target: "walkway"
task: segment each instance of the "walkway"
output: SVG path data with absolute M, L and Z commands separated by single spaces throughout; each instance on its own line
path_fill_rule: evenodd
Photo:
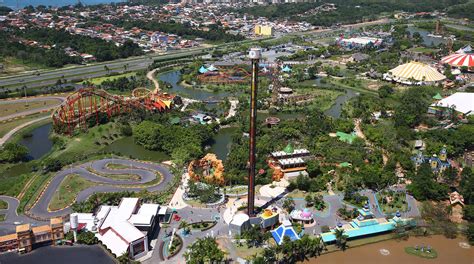
M 7 202 L 9 208 L 0 210 L 0 214 L 5 214 L 6 217 L 4 221 L 0 223 L 0 236 L 8 234 L 15 232 L 17 224 L 28 223 L 35 225 L 39 225 L 45 223 L 40 221 L 35 220 L 23 215 L 18 215 L 17 210 L 20 203 L 18 199 L 12 197 L 6 196 L 0 196 L 0 200 Z
M 237 100 L 229 100 L 230 104 L 231 104 L 228 114 L 225 118 L 226 119 L 228 119 L 236 115 L 236 110 L 239 103 L 239 101 Z
M 7 133 L 1 138 L 0 139 L 0 146 L 1 146 L 5 143 L 16 133 L 20 130 L 26 127 L 43 120 L 50 118 L 50 115 L 46 115 L 48 116 L 41 117 L 22 124 L 14 128 Z
M 382 154 L 383 161 L 384 167 L 388 161 L 388 152 L 384 149 L 376 145 L 368 140 L 363 132 L 361 128 L 361 119 L 354 119 L 354 129 L 357 136 L 364 140 L 367 145 L 371 147 L 376 147 L 382 150 Z

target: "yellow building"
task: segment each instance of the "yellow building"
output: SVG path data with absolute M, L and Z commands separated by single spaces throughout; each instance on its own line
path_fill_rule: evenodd
M 256 25 L 255 28 L 255 35 L 260 36 L 272 36 L 273 34 L 273 27 L 269 26 L 260 25 Z

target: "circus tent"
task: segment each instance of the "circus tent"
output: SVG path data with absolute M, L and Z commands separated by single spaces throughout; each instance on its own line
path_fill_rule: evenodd
M 447 64 L 448 64 L 452 66 L 473 68 L 474 66 L 474 53 L 472 48 L 469 44 L 454 53 L 442 58 L 440 63 Z
M 442 74 L 432 67 L 426 64 L 418 62 L 413 61 L 402 65 L 400 65 L 393 69 L 388 71 L 388 73 L 384 74 L 384 79 L 410 85 L 412 84 L 433 83 L 441 81 L 447 78 Z

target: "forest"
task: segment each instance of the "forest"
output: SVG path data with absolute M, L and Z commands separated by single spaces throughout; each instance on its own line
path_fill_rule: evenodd
M 250 7 L 234 10 L 239 13 L 246 13 L 255 16 L 263 16 L 272 19 L 278 19 L 290 17 L 291 19 L 299 21 L 306 21 L 318 26 L 330 26 L 336 24 L 354 23 L 366 20 L 372 20 L 383 14 L 391 14 L 396 11 L 415 12 L 429 12 L 437 10 L 446 10 L 450 16 L 461 18 L 471 18 L 474 11 L 474 3 L 467 0 L 422 0 L 418 1 L 402 0 L 349 0 L 323 0 L 316 3 L 306 3 L 258 6 Z M 329 12 L 323 12 L 315 14 L 310 14 L 312 9 L 324 3 L 335 3 L 337 10 Z

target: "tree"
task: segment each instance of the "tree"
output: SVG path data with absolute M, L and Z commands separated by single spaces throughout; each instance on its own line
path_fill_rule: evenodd
M 15 143 L 6 143 L 0 153 L 0 162 L 16 162 L 24 160 L 27 157 L 28 153 L 28 148 L 22 145 Z
M 336 244 L 340 249 L 344 251 L 347 247 L 347 240 L 348 236 L 345 233 L 344 229 L 340 228 L 337 228 L 334 234 L 336 238 Z
M 77 242 L 81 244 L 91 245 L 96 244 L 98 243 L 98 239 L 95 236 L 95 234 L 89 231 L 81 231 L 77 236 Z
M 185 260 L 186 258 L 186 263 L 192 264 L 211 263 L 219 263 L 223 261 L 226 254 L 219 248 L 217 243 L 215 239 L 211 237 L 207 237 L 205 238 L 198 238 L 193 244 L 189 246 L 187 250 L 184 254 Z
M 286 198 L 283 202 L 283 206 L 282 206 L 287 212 L 291 212 L 294 208 L 295 207 L 295 203 L 293 199 Z
M 473 245 L 474 245 L 474 223 L 470 223 L 468 227 L 467 233 L 467 237 L 469 241 L 470 244 Z
M 441 200 L 447 197 L 449 189 L 446 185 L 436 182 L 435 176 L 432 171 L 430 165 L 425 163 L 420 166 L 417 171 L 415 177 L 413 177 L 412 182 L 406 189 L 418 200 Z
M 413 127 L 421 123 L 425 114 L 430 103 L 430 96 L 429 89 L 426 89 L 426 87 L 414 87 L 404 91 L 400 99 L 400 105 L 396 108 L 394 117 L 396 126 L 406 126 Z

